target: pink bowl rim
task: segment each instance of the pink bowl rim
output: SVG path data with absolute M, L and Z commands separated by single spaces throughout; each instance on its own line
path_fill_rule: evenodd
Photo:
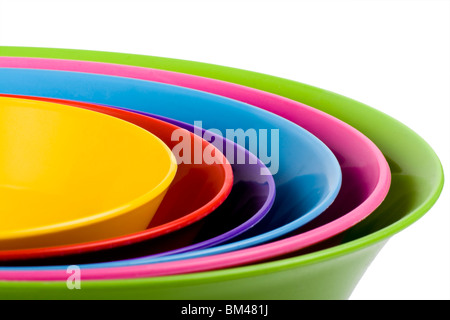
M 320 119 L 323 128 L 327 128 L 349 133 L 365 147 L 372 159 L 377 165 L 378 175 L 377 183 L 369 196 L 358 206 L 344 215 L 324 225 L 297 235 L 253 247 L 226 253 L 184 260 L 118 267 L 102 268 L 84 268 L 80 264 L 83 280 L 126 279 L 174 275 L 236 267 L 252 263 L 261 262 L 300 250 L 328 239 L 341 233 L 367 217 L 380 205 L 385 198 L 389 190 L 391 179 L 391 174 L 389 166 L 383 154 L 372 141 L 356 129 L 342 121 L 326 113 L 296 101 L 260 90 L 224 81 L 170 71 L 109 63 L 60 59 L 12 57 L 0 57 L 0 67 L 6 68 L 28 68 L 93 73 L 114 76 L 118 76 L 158 82 L 185 87 L 220 95 L 256 106 L 279 115 L 295 123 L 292 119 L 300 111 L 309 115 L 307 119 Z M 28 270 L 0 270 L 0 280 L 65 281 L 68 276 L 65 270 Z M 323 126 L 323 121 L 330 123 L 331 127 Z M 309 131 L 317 137 L 320 132 Z M 325 144 L 324 138 L 319 137 Z

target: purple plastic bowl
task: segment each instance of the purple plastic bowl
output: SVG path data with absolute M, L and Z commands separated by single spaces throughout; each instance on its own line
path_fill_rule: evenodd
M 225 151 L 230 148 L 234 149 L 234 159 L 230 161 L 234 176 L 232 189 L 226 200 L 208 216 L 188 226 L 163 236 L 128 245 L 95 252 L 87 252 L 74 255 L 67 255 L 56 257 L 5 262 L 1 265 L 12 265 L 17 266 L 70 264 L 90 263 L 127 260 L 138 258 L 145 258 L 149 259 L 178 254 L 212 247 L 226 242 L 248 231 L 266 216 L 274 202 L 276 191 L 273 175 L 267 174 L 263 175 L 262 172 L 269 173 L 269 169 L 253 154 L 243 147 L 232 141 L 206 130 L 184 122 L 162 116 L 121 108 L 117 108 L 162 120 L 194 133 L 201 133 L 204 139 L 217 145 L 221 145 L 224 154 L 230 154 Z M 235 157 L 240 154 L 245 154 L 245 163 L 239 163 Z M 190 239 L 192 244 L 186 246 L 186 239 Z M 181 246 L 178 239 L 184 239 Z

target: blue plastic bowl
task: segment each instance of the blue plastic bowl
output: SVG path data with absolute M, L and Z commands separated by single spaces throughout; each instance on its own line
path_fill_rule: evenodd
M 126 266 L 184 259 L 239 250 L 264 243 L 283 236 L 297 229 L 320 215 L 335 199 L 340 189 L 342 177 L 339 163 L 327 146 L 314 136 L 299 126 L 281 117 L 250 105 L 220 96 L 195 90 L 154 82 L 125 78 L 75 72 L 0 68 L 0 93 L 43 97 L 72 100 L 105 105 L 158 115 L 193 124 L 214 132 L 221 132 L 227 138 L 236 142 L 258 156 L 267 165 L 274 177 L 277 195 L 272 208 L 266 216 L 254 227 L 229 243 L 207 249 L 159 258 L 149 261 L 145 258 L 89 264 L 81 264 L 80 268 L 109 267 Z M 54 266 L 6 267 L 0 268 L 9 270 L 32 269 L 66 269 L 68 266 L 56 265 Z M 232 138 L 233 134 L 239 136 L 249 136 L 254 139 Z

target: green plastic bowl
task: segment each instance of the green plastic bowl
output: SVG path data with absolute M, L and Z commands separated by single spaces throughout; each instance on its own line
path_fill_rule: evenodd
M 118 53 L 63 49 L 16 47 L 0 47 L 0 56 L 16 56 L 82 60 L 122 64 L 161 69 L 192 74 L 232 82 L 277 94 L 309 105 L 347 122 L 371 139 L 381 150 L 389 163 L 392 174 L 391 188 L 385 200 L 374 213 L 339 237 L 331 239 L 319 245 L 276 260 L 242 267 L 206 272 L 161 277 L 103 281 L 82 281 L 80 290 L 69 290 L 65 282 L 0 282 L 0 299 L 140 299 L 177 300 L 181 299 L 234 300 L 244 299 L 248 300 L 337 299 L 348 299 L 367 268 L 388 240 L 423 216 L 433 205 L 441 193 L 444 179 L 441 163 L 431 147 L 420 137 L 406 126 L 385 114 L 359 102 L 325 90 L 289 80 L 249 71 L 197 62 L 148 56 Z

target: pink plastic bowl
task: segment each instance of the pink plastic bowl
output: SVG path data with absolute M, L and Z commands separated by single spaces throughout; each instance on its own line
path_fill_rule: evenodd
M 185 260 L 109 268 L 81 268 L 83 280 L 120 279 L 169 275 L 196 272 L 231 267 L 268 260 L 289 254 L 298 254 L 298 250 L 304 249 L 328 239 L 334 240 L 344 231 L 365 218 L 379 206 L 387 194 L 391 179 L 390 170 L 386 160 L 381 152 L 366 136 L 347 124 L 323 112 L 295 101 L 266 92 L 227 82 L 197 76 L 147 68 L 95 62 L 68 60 L 33 58 L 10 58 L 0 57 L 0 67 L 44 69 L 93 73 L 160 82 L 200 90 L 238 100 L 261 108 L 281 116 L 295 123 L 309 131 L 324 142 L 335 154 L 341 166 L 343 176 L 341 191 L 334 203 L 317 219 L 297 230 L 296 234 L 274 242 L 232 252 Z M 0 270 L 0 280 L 67 280 L 67 273 L 63 270 Z

